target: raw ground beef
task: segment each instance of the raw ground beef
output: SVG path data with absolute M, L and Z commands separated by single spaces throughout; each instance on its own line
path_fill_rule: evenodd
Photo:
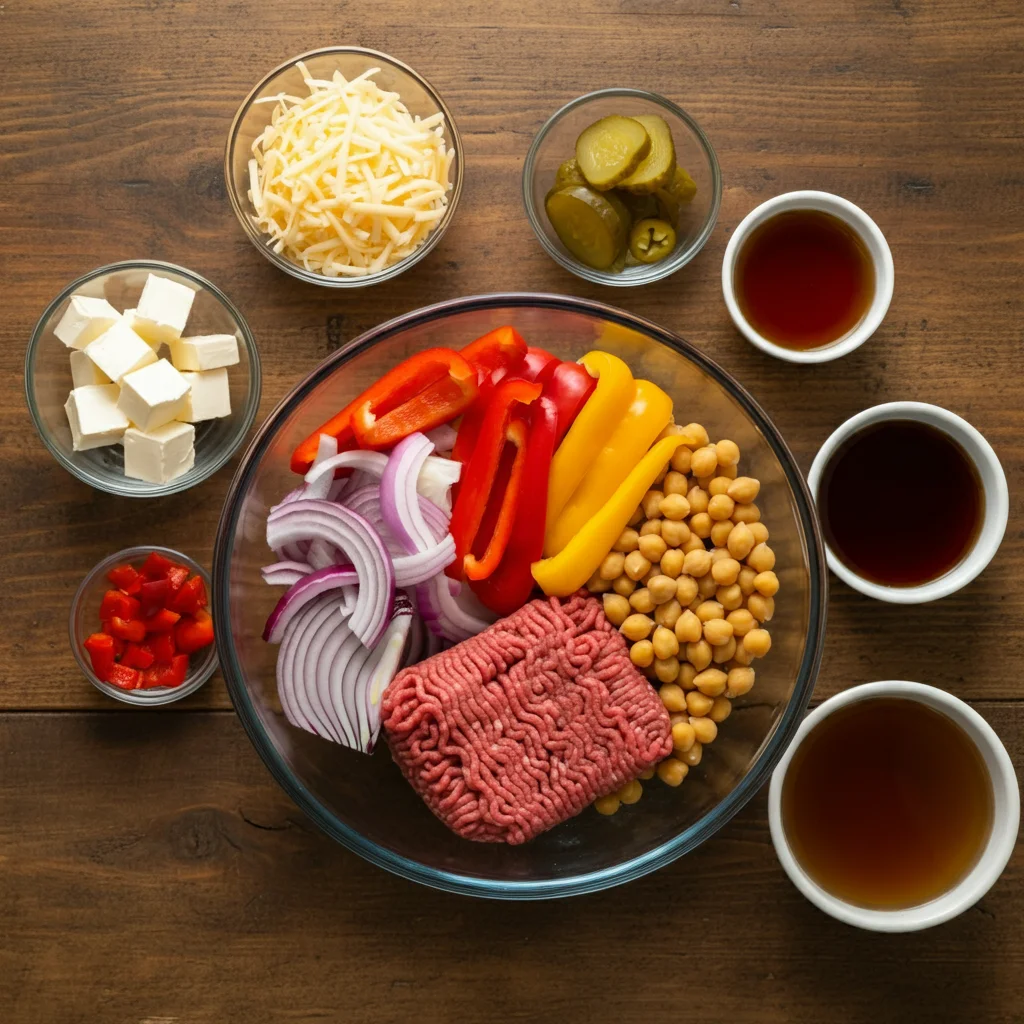
M 669 718 L 654 688 L 630 661 L 626 641 L 606 619 L 598 600 L 579 594 L 565 600 L 536 599 L 482 633 L 399 673 L 385 692 L 382 703 L 383 726 L 396 763 L 433 812 L 458 835 L 477 841 L 522 843 L 582 811 L 596 798 L 613 792 L 668 755 L 672 748 Z

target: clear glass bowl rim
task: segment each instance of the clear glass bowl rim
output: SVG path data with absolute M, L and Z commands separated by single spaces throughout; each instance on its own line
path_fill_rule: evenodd
M 400 876 L 439 889 L 461 894 L 514 900 L 554 898 L 589 893 L 631 881 L 668 864 L 700 844 L 732 818 L 759 790 L 797 731 L 815 685 L 824 647 L 828 584 L 823 542 L 810 491 L 786 443 L 759 404 L 733 377 L 688 342 L 648 320 L 596 301 L 545 293 L 497 293 L 446 300 L 389 320 L 347 343 L 318 366 L 269 414 L 251 443 L 230 485 L 218 527 L 213 558 L 213 615 L 220 665 L 233 703 L 247 734 L 278 784 L 324 833 L 369 861 Z M 608 868 L 567 878 L 520 881 L 499 881 L 431 868 L 387 850 L 336 819 L 288 768 L 265 733 L 244 684 L 230 634 L 228 573 L 230 553 L 244 494 L 279 420 L 295 411 L 311 390 L 350 359 L 398 332 L 456 314 L 504 307 L 536 307 L 595 316 L 649 335 L 689 359 L 720 384 L 749 415 L 779 459 L 794 498 L 807 542 L 810 604 L 809 634 L 792 696 L 756 761 L 738 785 L 711 811 L 673 839 L 644 854 Z
M 102 559 L 83 578 L 71 602 L 69 621 L 70 646 L 81 671 L 95 687 L 107 696 L 135 707 L 156 707 L 171 704 L 195 692 L 205 684 L 216 669 L 218 662 L 216 645 L 210 645 L 204 658 L 180 687 L 135 691 L 122 690 L 98 679 L 80 646 L 76 630 L 77 614 L 88 590 L 97 577 L 120 563 L 142 560 L 151 552 L 157 552 L 188 567 L 203 578 L 209 594 L 212 590 L 211 574 L 195 560 L 182 552 L 158 545 L 138 545 L 117 552 Z
M 162 497 L 187 490 L 206 480 L 223 467 L 240 447 L 255 420 L 261 396 L 261 365 L 256 343 L 247 322 L 235 305 L 216 285 L 191 270 L 169 262 L 152 260 L 127 260 L 104 265 L 72 281 L 49 303 L 35 325 L 26 351 L 24 381 L 26 401 L 34 425 L 43 443 L 60 465 L 78 479 L 99 491 L 135 499 Z M 34 356 L 48 323 L 61 303 L 79 288 L 98 277 L 113 273 L 133 270 L 171 271 L 184 276 L 211 294 L 229 313 L 241 330 L 249 362 L 249 385 L 245 406 L 237 423 L 236 437 L 232 444 L 225 446 L 198 472 L 194 469 L 163 485 L 152 485 L 144 492 L 119 489 L 106 480 L 100 480 L 85 474 L 77 464 L 56 447 L 37 409 L 34 394 Z
M 567 103 L 550 116 L 535 136 L 525 159 L 522 177 L 522 197 L 529 222 L 542 247 L 557 263 L 584 280 L 615 287 L 634 287 L 654 283 L 671 275 L 693 260 L 706 244 L 718 219 L 722 194 L 722 176 L 716 153 L 704 131 L 694 118 L 679 106 L 661 95 L 643 89 L 612 87 L 587 93 Z M 629 275 L 602 271 L 587 267 L 561 251 L 548 238 L 541 221 L 542 213 L 535 207 L 532 186 L 537 155 L 548 133 L 563 116 L 575 109 L 593 101 L 613 97 L 640 99 L 659 105 L 688 125 L 702 147 L 711 168 L 713 194 L 712 201 L 700 233 L 688 247 L 677 252 L 666 260 L 650 265 L 644 273 Z
M 460 133 L 451 112 L 436 89 L 422 75 L 400 60 L 380 51 L 357 46 L 330 46 L 309 51 L 281 63 L 266 74 L 250 91 L 237 110 L 230 128 L 225 150 L 224 169 L 225 185 L 232 208 L 246 235 L 260 253 L 276 267 L 296 278 L 319 286 L 342 289 L 363 287 L 392 279 L 415 265 L 433 250 L 449 227 L 462 192 L 465 158 Z M 278 76 L 293 67 L 298 62 L 332 54 L 357 54 L 379 60 L 405 72 L 424 89 L 443 114 L 454 151 L 456 173 L 445 214 L 423 243 L 403 260 L 377 273 L 364 276 L 331 278 L 308 271 L 273 252 L 266 242 L 266 236 L 252 224 L 247 195 L 239 195 L 233 180 L 232 159 L 240 126 L 259 93 Z

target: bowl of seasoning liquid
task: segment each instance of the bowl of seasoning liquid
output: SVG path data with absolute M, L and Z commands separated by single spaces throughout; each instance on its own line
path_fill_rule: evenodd
M 733 322 L 751 343 L 769 354 L 791 362 L 816 363 L 836 359 L 856 349 L 875 332 L 887 312 L 893 292 L 894 272 L 891 253 L 882 232 L 865 212 L 849 201 L 823 191 L 798 191 L 777 196 L 751 211 L 734 231 L 725 251 L 722 274 L 723 295 Z
M 865 929 L 892 932 L 916 931 L 949 920 L 976 903 L 996 882 L 1014 849 L 1019 822 L 1019 790 L 1011 760 L 997 734 L 972 707 L 940 689 L 914 682 L 890 681 L 857 685 L 824 702 L 808 715 L 773 775 L 769 793 L 769 821 L 774 847 L 791 881 L 815 905 L 837 919 Z
M 875 406 L 848 419 L 827 440 L 814 459 L 808 478 L 822 524 L 829 568 L 846 583 L 867 596 L 898 604 L 924 603 L 950 595 L 967 584 L 985 569 L 1001 543 L 1008 519 L 1008 488 L 999 459 L 985 438 L 962 418 L 933 404 L 898 402 Z

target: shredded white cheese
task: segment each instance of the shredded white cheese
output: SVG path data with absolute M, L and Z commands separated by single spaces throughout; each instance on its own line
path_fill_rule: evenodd
M 308 270 L 330 276 L 361 276 L 378 272 L 406 258 L 428 237 L 444 214 L 451 184 L 448 176 L 454 152 L 445 145 L 443 113 L 421 119 L 410 114 L 397 93 L 383 91 L 371 78 L 381 70 L 374 67 L 348 82 L 338 70 L 330 80 L 313 79 L 302 62 L 297 64 L 310 94 L 304 98 L 283 94 L 260 101 L 276 103 L 270 122 L 253 144 L 249 168 L 249 197 L 255 211 L 254 223 L 271 238 L 273 250 Z

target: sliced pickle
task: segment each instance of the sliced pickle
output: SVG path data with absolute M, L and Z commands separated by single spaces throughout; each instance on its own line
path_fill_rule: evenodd
M 666 189 L 681 203 L 690 203 L 697 193 L 697 186 L 695 182 L 683 168 L 676 166 L 674 172 L 672 180 Z
M 587 184 L 586 180 L 583 175 L 575 158 L 563 162 L 559 167 L 556 173 L 554 186 L 557 188 L 565 185 L 574 184 Z
M 648 264 L 655 263 L 667 257 L 676 246 L 676 233 L 671 224 L 658 218 L 647 218 L 634 225 L 630 233 L 629 247 L 631 255 L 640 262 Z
M 678 223 L 680 214 L 681 204 L 674 194 L 667 189 L 658 189 L 654 195 L 657 208 L 656 216 L 674 226 Z
M 676 163 L 675 148 L 670 128 L 663 118 L 657 115 L 637 115 L 633 118 L 644 126 L 651 140 L 650 149 L 647 155 L 630 175 L 619 182 L 619 187 L 637 193 L 653 193 L 658 189 L 669 185 L 672 181 Z
M 581 185 L 567 185 L 550 190 L 545 200 L 545 208 L 549 219 L 559 238 L 572 255 L 585 265 L 601 271 L 611 267 L 625 247 L 628 228 L 628 213 L 617 198 L 611 202 L 607 196 Z
M 650 151 L 651 141 L 646 128 L 637 120 L 619 115 L 612 115 L 601 119 L 584 130 L 577 139 L 575 155 L 579 168 L 590 185 L 602 192 L 612 188 L 633 173 Z
M 662 214 L 654 194 L 637 194 L 629 192 L 616 190 L 605 194 L 617 196 L 628 210 L 633 221 L 635 221 L 651 217 L 657 217 Z

